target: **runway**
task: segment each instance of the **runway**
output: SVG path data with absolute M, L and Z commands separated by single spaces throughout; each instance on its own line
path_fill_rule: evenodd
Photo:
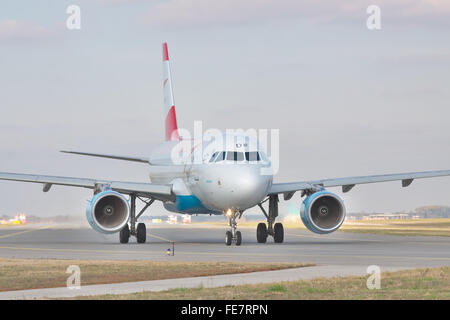
M 338 232 L 328 235 L 317 235 L 305 230 L 295 229 L 285 229 L 285 243 L 275 244 L 270 236 L 266 244 L 256 243 L 256 232 L 254 228 L 240 228 L 243 236 L 243 244 L 238 247 L 233 245 L 228 247 L 224 244 L 226 226 L 220 227 L 213 225 L 157 225 L 147 224 L 147 244 L 137 244 L 132 236 L 129 244 L 119 244 L 118 234 L 104 235 L 89 228 L 64 226 L 35 226 L 0 228 L 0 258 L 78 259 L 101 260 L 140 260 L 179 261 L 224 261 L 295 262 L 314 263 L 318 265 L 337 265 L 346 266 L 377 265 L 381 267 L 429 267 L 450 265 L 450 240 L 446 237 L 419 237 L 358 234 Z M 175 242 L 175 256 L 167 256 L 167 249 L 171 246 L 170 242 Z

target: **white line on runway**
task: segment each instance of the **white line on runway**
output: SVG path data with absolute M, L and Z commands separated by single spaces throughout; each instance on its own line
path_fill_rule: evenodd
M 0 236 L 0 239 L 7 238 L 18 235 L 22 234 L 36 231 L 41 230 L 47 229 L 50 227 L 42 227 L 40 228 L 27 230 L 13 233 L 9 234 L 3 235 Z

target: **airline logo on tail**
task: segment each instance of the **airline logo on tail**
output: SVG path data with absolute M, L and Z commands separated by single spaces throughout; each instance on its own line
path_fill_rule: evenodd
M 173 140 L 179 140 L 175 109 L 175 105 L 174 101 L 172 83 L 170 64 L 168 52 L 167 43 L 163 43 L 163 84 L 164 96 L 165 118 L 165 135 L 166 141 Z

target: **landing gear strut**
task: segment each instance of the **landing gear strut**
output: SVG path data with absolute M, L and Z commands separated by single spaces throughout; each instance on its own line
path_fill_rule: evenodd
M 236 246 L 240 246 L 242 242 L 242 235 L 240 231 L 237 231 L 237 225 L 236 218 L 241 218 L 243 212 L 239 212 L 232 212 L 231 214 L 227 214 L 228 219 L 231 230 L 227 231 L 226 234 L 225 238 L 225 242 L 227 246 L 230 246 L 233 241 L 234 241 Z
M 147 209 L 154 201 L 156 200 L 152 198 L 148 200 L 139 197 L 139 201 L 140 200 L 145 203 L 144 208 L 136 216 L 136 200 L 137 196 L 131 193 L 130 198 L 131 205 L 130 206 L 130 215 L 129 226 L 128 224 L 121 230 L 119 235 L 120 243 L 128 243 L 130 236 L 135 236 L 138 243 L 146 243 L 146 225 L 143 223 L 138 223 L 136 228 L 136 223 L 138 219 Z
M 282 223 L 275 223 L 275 220 L 278 215 L 278 201 L 279 203 L 278 195 L 272 195 L 268 197 L 269 203 L 269 213 L 266 212 L 262 205 L 263 202 L 258 204 L 258 205 L 267 219 L 267 225 L 264 223 L 259 223 L 257 227 L 257 243 L 266 243 L 268 235 L 273 236 L 275 243 L 282 243 L 284 240 L 284 228 Z

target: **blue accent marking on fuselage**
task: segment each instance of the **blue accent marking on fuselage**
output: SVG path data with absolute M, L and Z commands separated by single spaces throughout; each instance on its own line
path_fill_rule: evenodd
M 189 211 L 202 210 L 208 210 L 202 203 L 195 195 L 177 195 L 175 204 L 177 209 L 180 211 L 189 212 Z

